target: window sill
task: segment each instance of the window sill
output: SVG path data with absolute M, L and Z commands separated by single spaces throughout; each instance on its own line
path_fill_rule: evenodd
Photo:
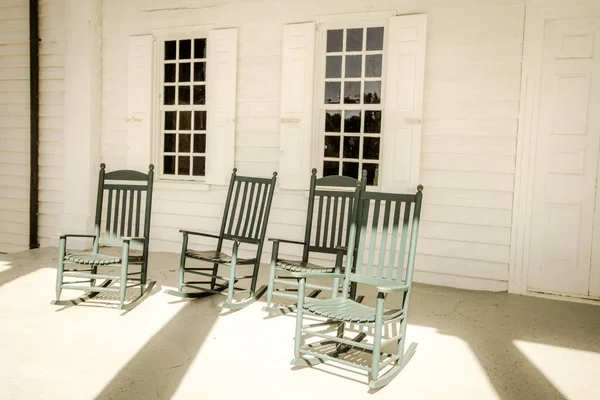
M 186 181 L 164 180 L 159 180 L 154 183 L 154 188 L 161 190 L 180 190 L 202 192 L 207 192 L 211 190 L 211 185 L 204 182 L 194 181 Z

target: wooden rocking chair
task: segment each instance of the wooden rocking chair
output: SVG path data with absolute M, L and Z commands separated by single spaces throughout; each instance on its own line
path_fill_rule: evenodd
M 305 298 L 306 278 L 315 277 L 313 272 L 292 272 L 299 280 L 293 366 L 311 366 L 328 361 L 332 361 L 364 370 L 369 373 L 369 387 L 378 388 L 389 383 L 407 364 L 415 352 L 416 344 L 412 344 L 404 352 L 408 309 L 410 300 L 423 188 L 419 186 L 416 195 L 367 192 L 362 195 L 360 202 L 360 222 L 352 224 L 347 253 L 345 274 L 334 274 L 339 278 L 344 278 L 342 296 L 329 299 Z M 360 304 L 349 298 L 349 289 L 352 281 L 374 287 L 377 294 L 375 308 Z M 398 309 L 384 309 L 385 297 L 391 293 L 399 293 L 403 295 L 402 307 Z M 360 227 L 358 248 L 355 273 L 351 272 L 356 225 Z M 304 314 L 325 317 L 326 322 L 303 326 Z M 325 325 L 337 325 L 337 335 L 316 330 Z M 354 337 L 345 337 L 345 328 L 358 327 L 358 334 Z M 373 341 L 362 342 L 368 332 L 373 334 Z M 360 358 L 360 352 L 370 353 L 370 360 Z M 382 353 L 389 345 L 395 349 L 389 353 Z M 309 344 L 304 343 L 307 338 L 317 339 Z M 407 242 L 409 235 L 408 256 L 405 260 Z M 406 263 L 406 276 L 402 271 Z M 383 204 L 383 216 L 381 210 Z
M 296 299 L 298 295 L 289 292 L 298 288 L 297 280 L 289 273 L 294 272 L 307 272 L 326 279 L 330 274 L 340 274 L 346 249 L 351 224 L 356 216 L 356 208 L 361 191 L 365 191 L 366 181 L 366 171 L 363 171 L 362 181 L 344 176 L 328 176 L 316 179 L 317 170 L 313 168 L 311 178 L 304 241 L 298 241 L 282 239 L 268 239 L 273 242 L 273 246 L 266 305 L 262 310 L 271 313 L 284 314 L 295 311 L 295 306 L 273 306 L 273 296 L 292 299 Z M 281 243 L 303 246 L 302 260 L 279 259 L 279 247 Z M 322 290 L 338 293 L 340 285 L 340 279 L 333 275 L 333 282 L 331 286 L 307 283 L 304 287 L 313 290 L 307 297 L 316 297 Z M 309 256 L 319 254 L 336 254 L 335 266 L 327 267 L 309 262 Z M 315 204 L 318 200 L 316 220 L 316 226 L 313 230 Z M 274 286 L 280 284 L 280 289 Z
M 180 265 L 178 290 L 168 290 L 167 293 L 180 297 L 189 298 L 199 298 L 214 294 L 223 295 L 227 297 L 226 301 L 219 303 L 220 307 L 231 309 L 240 309 L 252 303 L 266 291 L 266 285 L 256 290 L 261 255 L 269 217 L 277 173 L 273 173 L 273 178 L 261 178 L 237 176 L 237 169 L 233 169 L 227 196 L 219 235 L 198 232 L 187 230 L 179 230 L 183 235 L 183 241 Z M 209 237 L 217 240 L 216 250 L 206 251 L 198 251 L 188 248 L 188 240 L 190 235 Z M 255 245 L 257 250 L 253 258 L 238 258 L 238 250 L 241 243 Z M 187 258 L 213 263 L 213 267 L 186 267 Z M 237 265 L 253 265 L 252 275 L 236 276 L 236 269 Z M 221 252 L 224 240 L 233 241 L 232 256 Z M 185 273 L 203 276 L 210 279 L 198 281 L 185 281 Z M 250 289 L 241 289 L 235 286 L 237 282 L 244 279 L 251 279 Z M 229 269 L 229 277 L 219 275 L 219 265 L 226 265 Z M 248 292 L 248 296 L 240 300 L 235 300 L 234 295 Z M 186 292 L 183 288 L 192 288 L 195 292 Z
M 95 216 L 94 234 L 60 234 L 56 288 L 56 299 L 51 303 L 57 305 L 75 305 L 95 297 L 101 292 L 119 292 L 119 302 L 118 309 L 131 309 L 145 298 L 153 289 L 155 281 L 147 282 L 151 210 L 154 166 L 150 164 L 148 174 L 130 170 L 119 170 L 105 173 L 105 164 L 101 164 Z M 85 238 L 93 238 L 92 252 L 66 252 L 66 246 L 68 237 Z M 82 290 L 86 292 L 83 296 L 69 300 L 60 300 L 62 289 Z M 100 253 L 100 245 L 121 246 L 121 255 L 114 256 Z M 126 289 L 140 286 L 140 295 L 125 305 Z M 97 274 L 98 268 L 115 267 L 120 268 L 120 275 Z M 139 271 L 130 273 L 129 268 L 133 265 L 139 265 Z M 135 255 L 129 251 L 135 248 L 141 249 L 141 254 Z M 81 280 L 65 282 L 65 278 L 76 278 Z M 71 269 L 65 269 L 65 264 L 78 266 Z M 105 192 L 108 192 L 108 198 L 104 206 Z M 119 287 L 110 287 L 115 282 L 119 282 Z M 97 286 L 96 279 L 105 279 Z M 87 282 L 90 285 L 80 285 Z

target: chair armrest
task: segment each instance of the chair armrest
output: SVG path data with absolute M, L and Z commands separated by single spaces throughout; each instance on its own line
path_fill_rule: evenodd
M 179 232 L 181 233 L 193 235 L 209 237 L 219 239 L 220 237 L 220 236 L 212 234 L 200 232 L 193 231 L 180 229 Z
M 345 246 L 336 246 L 335 249 L 338 253 L 345 253 L 347 251 L 347 247 Z
M 402 284 L 399 284 L 395 285 L 377 286 L 376 289 L 379 293 L 388 293 L 405 292 L 409 289 L 408 285 Z
M 288 243 L 291 244 L 301 245 L 303 246 L 307 244 L 304 242 L 292 240 L 276 238 L 269 238 L 268 240 L 272 242 Z
M 254 239 L 248 238 L 232 235 L 225 235 L 224 238 L 225 240 L 229 240 L 237 242 L 253 244 L 257 245 L 261 242 L 257 239 Z
M 93 238 L 97 237 L 93 234 L 58 234 L 59 238 L 75 237 L 86 238 Z
M 322 273 L 300 272 L 290 272 L 291 276 L 301 279 L 304 278 L 320 278 L 318 277 L 325 278 L 344 278 L 346 274 L 338 273 Z
M 123 237 L 121 238 L 123 242 L 131 242 L 129 241 L 136 242 L 145 242 L 146 240 L 146 238 L 142 237 Z

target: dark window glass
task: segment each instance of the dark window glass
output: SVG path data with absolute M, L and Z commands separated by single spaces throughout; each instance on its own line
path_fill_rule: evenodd
M 326 78 L 341 78 L 342 62 L 342 56 L 328 56 L 326 59 Z
M 327 157 L 339 157 L 340 155 L 340 137 L 338 136 L 325 136 L 325 141 L 324 156 Z
M 344 82 L 344 104 L 359 104 L 361 96 L 360 95 L 361 86 L 361 82 Z
M 194 58 L 206 58 L 206 39 L 202 38 L 203 39 L 195 39 L 194 42 Z
M 339 175 L 339 162 L 335 161 L 324 161 L 323 176 L 338 175 Z
M 180 111 L 179 120 L 179 130 L 191 130 L 191 111 Z
M 190 157 L 188 156 L 178 156 L 178 175 L 189 175 L 190 173 Z
M 164 104 L 167 105 L 171 105 L 175 104 L 175 87 L 173 86 L 165 86 L 164 89 Z
M 167 130 L 175 130 L 176 128 L 176 116 L 177 112 L 175 111 L 166 111 L 165 114 L 165 118 L 164 129 Z
M 368 81 L 364 83 L 364 104 L 379 104 L 381 101 L 381 81 Z
M 191 73 L 191 64 L 189 63 L 180 63 L 179 66 L 179 82 L 188 82 L 190 81 Z
M 206 130 L 206 117 L 207 119 L 206 111 L 194 111 L 194 130 Z
M 366 55 L 365 68 L 365 77 L 381 77 L 382 73 L 382 54 L 377 54 L 375 55 Z
M 355 162 L 343 162 L 342 175 L 358 179 L 359 175 L 359 163 Z
M 181 86 L 177 89 L 179 90 L 178 103 L 180 105 L 189 105 L 190 103 L 190 87 L 188 86 Z
M 194 65 L 194 81 L 197 82 L 204 82 L 206 79 L 206 63 L 204 62 L 195 62 Z
M 175 174 L 175 156 L 167 155 L 168 156 L 164 156 L 163 171 L 164 174 Z
M 365 111 L 365 116 L 364 133 L 380 133 L 381 129 L 381 111 Z
M 325 117 L 325 132 L 341 132 L 341 111 L 337 110 L 336 111 L 328 110 Z
M 360 141 L 360 137 L 356 136 L 344 136 L 343 155 L 344 158 L 350 158 L 355 159 L 359 158 Z
M 187 39 L 188 40 L 180 40 L 179 43 L 180 47 L 179 52 L 179 59 L 190 59 L 191 57 L 191 40 Z
M 367 42 L 366 49 L 367 51 L 374 50 L 383 50 L 383 41 L 384 31 L 383 27 L 376 27 L 374 28 L 367 28 Z
M 346 51 L 361 51 L 363 46 L 362 47 L 363 37 L 363 28 L 358 28 L 356 29 L 348 29 L 346 39 Z
M 194 85 L 194 93 L 193 104 L 196 105 L 204 105 L 205 103 L 205 85 Z
M 191 142 L 191 135 L 189 134 L 179 134 L 179 144 L 178 151 L 181 152 L 190 152 Z
M 343 34 L 343 30 L 327 30 L 327 52 L 338 52 L 342 51 Z
M 196 176 L 205 176 L 205 157 L 202 157 L 196 156 L 194 157 L 193 158 L 193 175 Z
M 325 104 L 340 104 L 341 88 L 341 82 L 325 82 L 325 98 L 324 100 Z
M 364 137 L 364 142 L 362 155 L 363 159 L 379 160 L 380 150 L 380 137 L 373 138 L 375 137 Z
M 193 149 L 194 153 L 205 153 L 206 151 L 206 135 L 204 134 L 195 134 L 194 136 L 194 140 Z
M 176 64 L 165 64 L 164 67 L 164 82 L 175 82 L 176 72 Z
M 175 139 L 176 135 L 174 134 L 165 134 L 164 141 L 164 152 L 175 152 Z
M 165 60 L 175 60 L 176 58 L 176 41 L 165 41 Z
M 362 55 L 353 55 L 351 56 L 346 56 L 345 65 L 345 77 L 350 78 L 356 78 L 361 77 L 362 65 Z
M 344 128 L 344 132 L 355 133 L 360 132 L 361 118 L 361 112 L 358 110 L 352 110 L 350 111 L 345 111 Z
M 379 164 L 364 163 L 363 165 L 363 169 L 367 171 L 367 185 L 378 185 L 378 180 Z

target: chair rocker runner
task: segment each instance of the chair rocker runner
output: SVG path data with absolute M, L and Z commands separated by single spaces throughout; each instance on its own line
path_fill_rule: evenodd
M 94 234 L 60 234 L 56 288 L 56 299 L 51 303 L 57 305 L 75 305 L 95 297 L 102 292 L 112 292 L 120 294 L 118 309 L 131 309 L 145 298 L 153 289 L 156 281 L 147 281 L 152 193 L 153 185 L 154 166 L 150 164 L 148 174 L 131 170 L 105 171 L 106 165 L 101 163 L 95 217 Z M 77 238 L 93 238 L 92 252 L 67 252 L 66 247 L 68 237 Z M 62 289 L 83 290 L 85 294 L 77 298 L 69 300 L 60 300 Z M 121 255 L 108 255 L 100 253 L 100 245 L 121 246 Z M 140 295 L 129 303 L 125 304 L 127 288 L 140 287 Z M 109 267 L 120 268 L 119 275 L 98 274 L 98 270 Z M 133 248 L 141 249 L 141 254 L 131 254 Z M 132 265 L 139 266 L 139 270 L 134 272 L 129 271 Z M 96 284 L 96 279 L 104 279 L 100 284 Z M 113 283 L 119 283 L 119 287 L 112 287 Z M 77 279 L 68 281 L 64 278 L 72 278 Z M 76 266 L 67 269 L 66 266 Z M 104 192 L 108 194 L 107 200 Z
M 295 305 L 289 306 L 278 306 L 273 304 L 273 297 L 296 299 L 298 294 L 290 292 L 297 290 L 298 284 L 296 279 L 289 273 L 296 272 L 305 272 L 310 273 L 320 278 L 327 278 L 333 273 L 332 286 L 326 286 L 322 284 L 306 283 L 305 288 L 314 290 L 307 297 L 315 297 L 322 291 L 329 291 L 334 298 L 338 295 L 341 280 L 334 274 L 340 274 L 341 270 L 343 257 L 346 252 L 351 223 L 356 216 L 356 207 L 361 192 L 365 190 L 366 180 L 366 170 L 362 175 L 362 181 L 344 176 L 328 176 L 321 178 L 316 177 L 317 170 L 313 168 L 311 176 L 305 233 L 304 241 L 297 241 L 282 239 L 268 239 L 273 242 L 273 246 L 267 295 L 267 304 L 262 310 L 270 313 L 283 314 L 295 311 Z M 279 258 L 279 244 L 291 244 L 304 247 L 301 261 Z M 335 266 L 329 267 L 319 265 L 309 262 L 309 256 L 319 254 L 336 254 Z M 315 206 L 316 208 L 316 225 L 313 230 L 313 223 L 315 219 Z
M 352 224 L 347 253 L 345 274 L 335 274 L 339 278 L 344 278 L 342 297 L 327 299 L 305 298 L 306 279 L 315 276 L 309 272 L 293 272 L 299 281 L 293 366 L 312 366 L 329 360 L 368 371 L 370 388 L 377 388 L 387 385 L 403 368 L 415 353 L 416 343 L 411 344 L 405 352 L 405 338 L 413 275 L 423 187 L 419 185 L 416 195 L 367 192 L 361 196 L 359 222 Z M 374 287 L 377 294 L 375 307 L 360 304 L 349 298 L 349 289 L 352 282 Z M 397 309 L 384 309 L 386 297 L 392 293 L 402 293 L 402 307 Z M 357 260 L 354 274 L 350 268 L 354 255 L 352 251 L 357 225 L 359 226 Z M 306 314 L 326 318 L 326 322 L 303 326 L 303 318 Z M 346 330 L 357 326 L 357 336 L 348 336 Z M 360 352 L 370 353 L 371 359 L 359 358 Z M 371 342 L 362 341 L 369 332 L 373 332 Z M 325 325 L 335 325 L 326 331 L 317 329 Z M 409 236 L 407 262 L 405 256 Z M 308 339 L 313 339 L 312 343 L 306 343 Z M 381 352 L 390 348 L 390 352 Z
M 269 217 L 277 173 L 273 173 L 273 178 L 262 178 L 238 176 L 235 168 L 231 177 L 219 235 L 198 232 L 187 230 L 179 230 L 183 235 L 183 240 L 180 264 L 178 290 L 167 290 L 169 294 L 186 298 L 199 298 L 214 294 L 226 296 L 226 300 L 218 305 L 230 309 L 240 309 L 252 303 L 266 291 L 266 285 L 256 289 L 261 255 Z M 217 239 L 216 249 L 209 251 L 199 251 L 188 248 L 189 236 L 201 236 Z M 238 258 L 238 251 L 241 244 L 256 246 L 256 252 L 253 258 Z M 212 267 L 185 266 L 188 258 L 213 263 Z M 248 265 L 253 267 L 251 275 L 241 276 L 236 275 L 238 265 Z M 233 242 L 231 257 L 221 251 L 225 240 Z M 250 289 L 236 288 L 236 282 L 251 278 Z M 228 266 L 229 276 L 219 275 L 219 265 Z M 186 274 L 198 275 L 205 280 L 186 280 Z M 247 292 L 247 296 L 240 300 L 234 299 L 235 295 Z M 183 291 L 187 288 L 195 291 Z

